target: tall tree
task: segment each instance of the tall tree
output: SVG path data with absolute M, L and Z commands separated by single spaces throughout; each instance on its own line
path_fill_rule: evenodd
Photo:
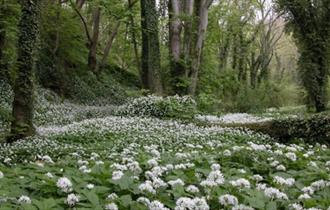
M 200 67 L 205 35 L 208 23 L 208 10 L 214 0 L 189 0 L 185 1 L 171 0 L 169 2 L 170 22 L 169 26 L 170 44 L 169 43 L 170 48 L 172 87 L 174 93 L 182 95 L 187 94 L 195 95 Z M 181 35 L 182 31 L 184 32 L 183 39 Z
M 11 135 L 8 139 L 9 142 L 35 134 L 35 129 L 33 125 L 33 118 L 34 102 L 33 98 L 34 88 L 33 82 L 34 78 L 34 67 L 35 59 L 34 52 L 37 47 L 37 43 L 39 32 L 39 25 L 38 20 L 39 20 L 41 0 L 22 0 L 21 3 L 22 12 L 19 27 L 18 53 L 17 66 L 17 74 L 14 86 L 13 116 L 13 119 L 11 127 Z
M 141 75 L 143 87 L 150 90 L 155 93 L 162 94 L 163 90 L 161 80 L 160 54 L 159 32 L 158 27 L 158 13 L 156 7 L 156 0 L 141 0 L 141 15 L 142 37 L 142 56 L 141 71 L 142 75 Z
M 300 53 L 299 64 L 299 68 L 302 78 L 302 82 L 308 94 L 308 104 L 310 107 L 314 107 L 317 112 L 325 111 L 327 102 L 326 95 L 326 86 L 328 81 L 329 69 L 330 28 L 330 0 L 277 0 L 278 9 L 284 12 L 288 22 L 288 26 L 292 31 L 295 38 Z

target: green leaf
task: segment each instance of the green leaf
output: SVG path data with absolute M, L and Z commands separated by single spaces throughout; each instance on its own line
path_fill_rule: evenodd
M 272 201 L 268 203 L 267 202 L 266 209 L 267 210 L 277 210 L 277 206 L 276 202 Z

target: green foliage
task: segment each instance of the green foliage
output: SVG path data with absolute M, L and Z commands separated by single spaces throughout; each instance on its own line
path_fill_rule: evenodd
M 308 94 L 306 100 L 308 106 L 315 109 L 315 111 L 320 112 L 326 110 L 327 100 L 326 86 L 328 83 L 330 53 L 329 49 L 330 45 L 330 27 L 329 20 L 330 16 L 329 12 L 330 6 L 330 1 L 328 0 L 313 1 L 309 0 L 294 0 L 290 1 L 278 0 L 276 2 L 279 11 L 283 11 L 286 15 L 285 17 L 288 22 L 288 29 L 293 32 L 293 34 L 300 52 L 299 67 L 302 83 Z
M 286 131 L 278 134 L 282 135 L 284 139 L 300 138 L 304 138 L 305 141 L 310 142 L 324 142 L 328 144 L 330 143 L 330 119 L 329 115 L 325 114 L 320 114 L 304 117 L 300 117 L 284 119 L 275 120 L 272 127 L 270 129 Z
M 17 27 L 20 15 L 20 6 L 17 1 L 11 0 L 4 0 L 0 2 L 0 79 L 12 80 L 12 72 L 10 71 L 14 65 L 16 61 L 16 53 L 17 31 L 18 31 Z
M 197 111 L 196 107 L 196 103 L 191 97 L 187 96 L 180 97 L 178 96 L 174 96 L 162 97 L 150 95 L 146 97 L 142 97 L 133 99 L 127 103 L 119 107 L 117 114 L 121 115 L 138 116 L 144 116 L 166 118 L 178 118 L 189 119 L 193 118 Z

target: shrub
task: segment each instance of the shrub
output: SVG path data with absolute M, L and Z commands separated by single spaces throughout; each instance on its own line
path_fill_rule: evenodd
M 307 141 L 325 142 L 330 143 L 330 116 L 325 114 L 319 114 L 308 117 L 302 117 L 275 120 L 273 123 L 273 128 L 277 130 L 287 130 L 283 133 L 281 135 L 285 137 L 293 138 L 297 137 L 298 138 L 303 138 Z
M 149 116 L 164 118 L 193 118 L 196 112 L 196 102 L 191 97 L 187 96 L 180 97 L 176 96 L 161 97 L 159 96 L 149 95 L 149 96 L 137 98 L 131 100 L 127 103 L 119 107 L 117 113 L 118 115 L 141 116 Z

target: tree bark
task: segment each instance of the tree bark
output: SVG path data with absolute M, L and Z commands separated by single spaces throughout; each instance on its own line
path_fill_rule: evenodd
M 158 23 L 158 17 L 155 0 L 141 0 L 141 15 L 142 37 L 142 61 L 141 65 L 142 69 L 142 74 L 141 78 L 142 78 L 143 87 L 150 90 L 155 93 L 162 94 L 163 90 L 161 81 L 160 55 L 160 51 Z
M 185 80 L 185 70 L 182 59 L 181 42 L 182 22 L 180 17 L 182 10 L 182 3 L 178 0 L 171 0 L 168 5 L 169 9 L 169 35 L 170 41 L 169 45 L 170 49 L 170 68 L 171 78 L 172 94 L 176 94 L 183 95 L 186 93 Z
M 89 44 L 88 64 L 88 66 L 94 73 L 98 73 L 96 72 L 97 68 L 97 46 L 99 38 L 100 21 L 101 9 L 98 5 L 97 7 L 93 9 L 93 15 L 92 13 L 93 19 L 93 34 Z
M 21 18 L 19 25 L 18 53 L 17 66 L 17 75 L 14 87 L 13 116 L 13 120 L 11 126 L 11 134 L 7 142 L 12 142 L 21 138 L 33 135 L 35 133 L 35 129 L 33 125 L 33 118 L 34 102 L 33 98 L 34 88 L 33 82 L 34 78 L 34 65 L 35 61 L 34 56 L 34 52 L 37 46 L 37 42 L 39 34 L 39 26 L 38 22 L 40 13 L 40 8 L 41 0 L 29 1 L 31 0 L 21 0 L 22 11 Z
M 194 41 L 195 41 L 195 45 L 193 49 L 191 66 L 190 75 L 191 80 L 188 89 L 188 93 L 191 95 L 195 95 L 197 86 L 198 76 L 201 62 L 201 58 L 204 40 L 208 23 L 208 9 L 212 3 L 214 1 L 210 0 L 196 0 L 195 5 L 196 16 L 198 21 L 198 29 L 197 34 Z
M 130 12 L 129 15 L 129 19 L 131 27 L 132 42 L 133 44 L 135 57 L 137 68 L 139 72 L 140 77 L 141 77 L 142 73 L 141 72 L 141 66 L 139 53 L 137 39 L 135 28 L 135 24 L 134 17 L 132 13 L 133 12 L 132 9 L 133 6 L 136 1 L 132 2 L 132 0 L 128 0 L 128 8 Z M 142 83 L 142 78 L 140 78 L 141 83 Z
M 114 41 L 116 36 L 117 36 L 119 27 L 120 27 L 120 21 L 118 20 L 115 25 L 112 31 L 108 40 L 105 48 L 104 51 L 102 60 L 100 64 L 100 67 L 103 68 L 106 62 L 108 57 Z

